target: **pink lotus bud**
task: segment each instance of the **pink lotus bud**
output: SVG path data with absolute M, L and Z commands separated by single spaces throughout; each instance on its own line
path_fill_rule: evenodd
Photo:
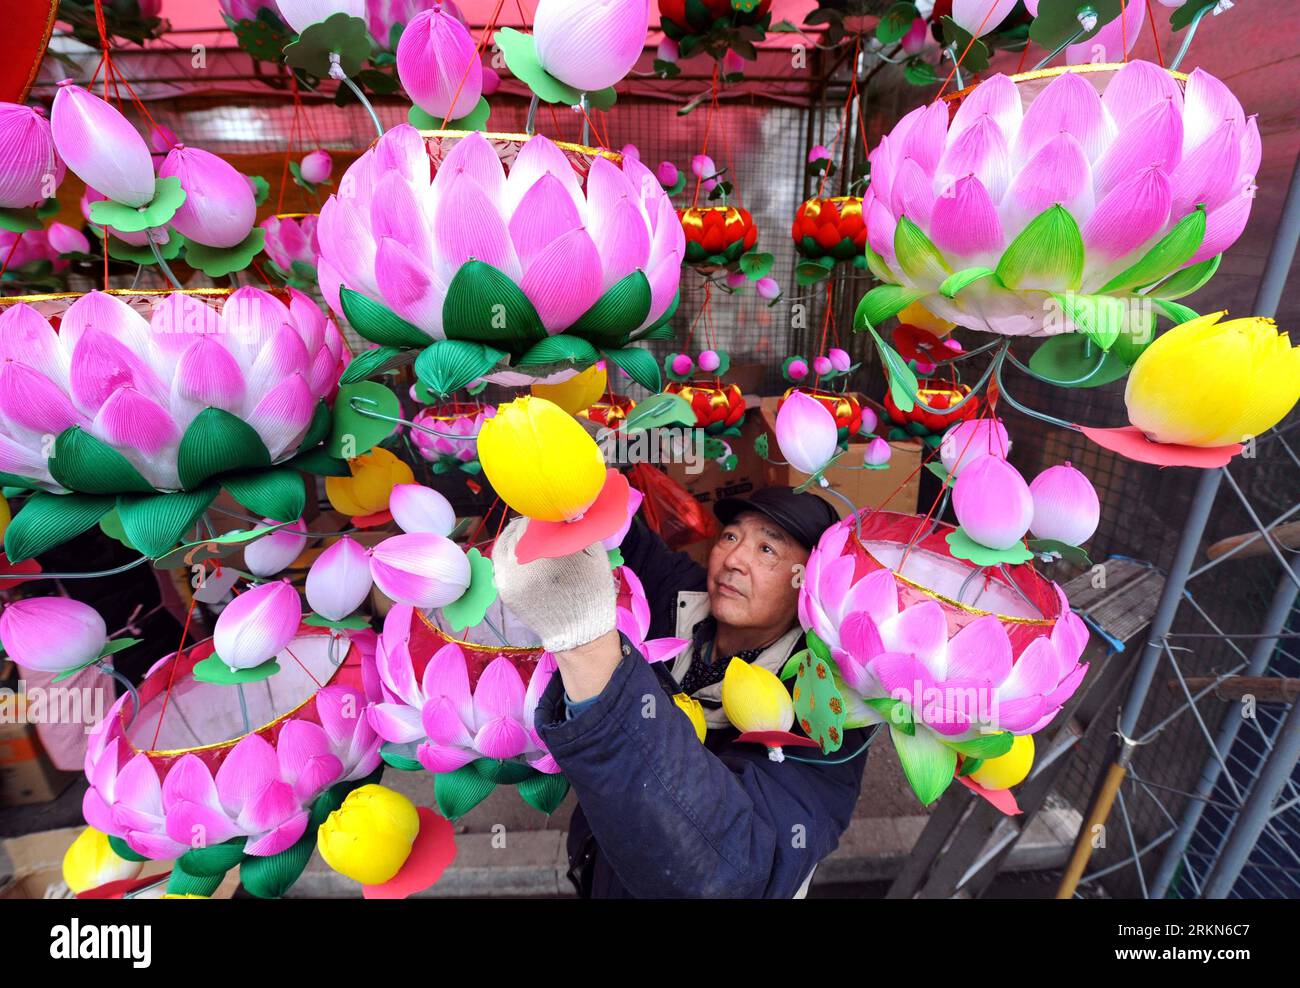
M 712 350 L 707 350 L 700 353 L 698 361 L 698 365 L 701 370 L 707 373 L 712 373 L 716 371 L 720 365 L 721 361 L 717 352 Z
M 403 31 L 396 53 L 398 74 L 408 95 L 423 110 L 439 120 L 464 118 L 473 111 L 481 98 L 483 70 L 476 44 L 467 27 L 458 19 L 443 9 L 436 7 L 418 14 Z
M 304 181 L 314 185 L 318 185 L 329 180 L 332 172 L 332 159 L 328 152 L 322 149 L 317 149 L 304 156 L 300 163 L 300 173 Z
M 483 96 L 492 96 L 499 90 L 501 81 L 499 75 L 487 60 L 488 56 L 485 52 L 481 59 L 482 67 L 482 75 L 481 92 Z
M 551 76 L 582 92 L 595 92 L 609 87 L 622 80 L 635 65 L 642 52 L 648 31 L 650 0 L 539 0 L 534 17 L 533 34 L 537 61 Z
M 694 369 L 694 363 L 688 354 L 676 354 L 671 363 L 671 367 L 674 374 L 678 376 L 685 376 L 690 374 Z
M 1099 525 L 1100 509 L 1098 496 L 1093 485 L 1083 473 L 1066 463 L 1048 468 L 1039 474 L 1030 485 L 1033 502 L 1033 517 L 1030 528 L 1037 538 L 1054 540 L 1077 546 L 1091 538 Z
M 110 199 L 127 206 L 138 207 L 150 202 L 154 196 L 155 180 L 152 159 L 145 141 L 127 119 L 114 107 L 87 91 L 64 81 L 56 92 L 51 115 L 51 128 L 56 149 L 64 162 L 78 177 Z
M 343 536 L 319 555 L 308 571 L 305 587 L 308 602 L 313 611 L 331 621 L 340 621 L 357 611 L 369 593 L 372 585 L 369 555 L 364 547 L 348 536 Z
M 862 416 L 860 430 L 869 434 L 873 434 L 877 432 L 879 427 L 879 419 L 877 414 L 871 407 L 862 407 Z
M 819 161 L 832 159 L 832 155 L 829 149 L 821 145 L 815 145 L 809 152 L 807 161 L 811 164 L 815 164 Z
M 790 379 L 795 380 L 800 380 L 806 377 L 809 371 L 807 363 L 804 360 L 798 359 L 790 362 L 787 368 L 787 374 Z
M 841 373 L 849 371 L 852 365 L 851 357 L 846 351 L 840 348 L 829 348 L 827 355 L 834 370 Z
M 154 155 L 165 156 L 172 148 L 180 144 L 179 138 L 172 129 L 162 125 L 155 125 L 149 129 L 148 138 L 148 143 Z
M 733 50 L 729 49 L 724 53 L 722 61 L 722 71 L 725 76 L 742 75 L 746 66 L 743 58 Z
M 680 56 L 678 42 L 665 36 L 659 43 L 656 52 L 656 57 L 661 61 L 671 64 L 676 64 Z
M 255 199 L 247 179 L 231 165 L 219 157 L 204 150 L 178 145 L 169 152 L 159 169 L 159 177 L 177 177 L 186 193 L 186 199 L 171 220 L 172 226 L 186 238 L 211 247 L 226 248 L 237 246 L 250 234 L 256 215 Z
M 63 597 L 37 597 L 19 600 L 7 605 L 0 615 L 0 640 L 9 656 L 19 667 L 47 672 L 57 672 L 77 667 L 97 657 L 107 642 L 106 624 L 96 610 L 83 602 Z
M 758 280 L 755 285 L 758 295 L 762 298 L 769 301 L 773 300 L 779 297 L 781 293 L 780 287 L 777 281 L 770 277 L 765 277 Z
M 1009 549 L 1022 539 L 1029 528 L 1034 512 L 1034 501 L 1028 486 L 1017 470 L 1000 457 L 985 454 L 964 466 L 953 487 L 953 509 L 963 530 L 974 541 L 990 548 L 1001 550 Z
M 64 223 L 54 222 L 46 231 L 51 248 L 58 254 L 73 253 L 90 253 L 90 245 L 87 237 L 79 230 Z
M 640 161 L 640 155 L 639 148 L 634 144 L 630 143 L 623 146 L 620 153 L 625 159 L 629 158 L 633 160 Z
M 944 434 L 940 446 L 940 454 L 943 465 L 950 475 L 957 477 L 965 467 L 980 457 L 988 455 L 1004 458 L 1008 455 L 1011 443 L 1004 425 L 998 420 L 975 419 L 961 422 L 953 426 Z
M 445 496 L 430 488 L 417 484 L 399 484 L 392 488 L 389 501 L 389 509 L 399 527 L 406 533 L 426 532 L 448 537 L 457 525 L 455 511 Z
M 301 598 L 286 579 L 250 587 L 226 606 L 216 621 L 213 637 L 215 653 L 223 664 L 233 669 L 253 668 L 271 660 L 285 648 L 297 633 L 302 619 Z
M 950 337 L 942 341 L 942 345 L 949 350 L 959 354 L 965 351 L 960 341 Z
M 656 170 L 656 176 L 660 183 L 666 188 L 670 188 L 675 185 L 679 177 L 679 171 L 675 164 L 670 161 L 662 161 Z
M 864 452 L 864 466 L 880 466 L 888 463 L 892 455 L 892 448 L 888 442 L 880 436 L 871 440 Z
M 930 361 L 918 360 L 915 363 L 916 374 L 917 373 L 923 376 L 931 374 L 935 371 L 936 365 Z
M 691 162 L 691 171 L 694 176 L 698 178 L 703 178 L 717 174 L 716 165 L 708 155 L 700 154 L 692 157 Z
M 922 18 L 916 18 L 908 31 L 901 40 L 903 50 L 908 54 L 917 54 L 926 47 L 929 37 L 928 25 L 926 20 Z
M 828 357 L 822 356 L 817 356 L 813 362 L 813 368 L 816 375 L 823 376 L 828 374 L 834 369 Z
M 261 578 L 267 578 L 276 575 L 294 562 L 305 549 L 307 541 L 305 535 L 307 528 L 302 518 L 248 544 L 244 550 L 244 560 L 249 572 Z M 263 526 L 274 526 L 280 524 L 276 519 L 262 518 Z
M 811 474 L 823 468 L 836 452 L 838 445 L 838 429 L 833 415 L 822 403 L 800 391 L 794 391 L 784 399 L 777 414 L 775 429 L 777 442 L 783 456 L 794 468 L 806 474 Z
M 727 273 L 725 280 L 728 287 L 734 290 L 739 290 L 745 288 L 749 283 L 749 277 L 742 271 L 735 271 Z
M 283 20 L 298 33 L 313 24 L 322 22 L 335 13 L 344 13 L 350 16 L 364 19 L 366 15 L 366 0 L 276 0 L 276 5 Z
M 65 167 L 56 152 L 50 124 L 38 110 L 17 104 L 0 103 L 0 207 L 22 209 L 38 204 L 53 194 L 65 175 Z
M 706 193 L 710 192 L 719 185 L 720 180 L 716 177 L 703 180 L 700 187 L 702 191 Z
M 421 608 L 433 608 L 445 606 L 461 597 L 469 586 L 471 574 L 469 563 L 464 551 L 447 538 L 431 533 L 416 533 L 394 536 L 382 542 L 371 551 L 371 574 L 377 587 L 395 602 Z

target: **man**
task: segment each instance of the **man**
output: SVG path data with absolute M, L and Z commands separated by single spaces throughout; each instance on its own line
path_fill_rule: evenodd
M 571 878 L 581 895 L 595 897 L 803 897 L 817 864 L 836 847 L 857 803 L 871 730 L 846 730 L 841 750 L 825 758 L 814 748 L 792 748 L 781 763 L 770 760 L 764 746 L 739 742 L 721 707 L 721 680 L 734 655 L 778 673 L 803 641 L 796 605 L 804 564 L 823 531 L 837 520 L 833 509 L 818 496 L 772 487 L 745 499 L 725 499 L 714 510 L 723 527 L 709 557 L 707 571 L 635 521 L 621 548 L 624 560 L 643 581 L 652 615 L 650 638 L 677 634 L 693 644 L 675 660 L 651 665 L 615 627 L 615 587 L 600 543 L 567 557 L 518 564 L 513 549 L 526 522 L 518 518 L 503 531 L 493 555 L 501 602 L 539 635 L 560 669 L 536 707 L 535 727 L 579 798 L 567 835 Z M 671 697 L 679 692 L 694 696 L 705 709 L 708 730 L 704 744 Z

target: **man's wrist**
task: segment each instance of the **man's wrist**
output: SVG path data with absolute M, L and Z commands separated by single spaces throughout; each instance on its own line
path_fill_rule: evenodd
M 568 699 L 576 703 L 598 696 L 603 691 L 623 657 L 620 638 L 616 628 L 594 640 L 576 648 L 554 653 Z

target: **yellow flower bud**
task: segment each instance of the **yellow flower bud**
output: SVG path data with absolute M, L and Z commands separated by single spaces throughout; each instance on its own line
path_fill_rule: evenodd
M 1155 339 L 1136 361 L 1130 373 L 1125 394 L 1130 422 L 1154 441 L 1201 447 L 1226 446 L 1260 435 L 1283 419 L 1300 398 L 1300 347 L 1293 347 L 1286 333 L 1279 333 L 1272 319 L 1246 318 L 1219 322 L 1226 313 L 1218 312 L 1185 322 Z
M 900 323 L 914 326 L 926 330 L 938 337 L 943 337 L 949 333 L 955 328 L 955 324 L 932 313 L 918 302 L 912 302 L 897 314 Z
M 414 804 L 404 795 L 377 784 L 368 784 L 353 790 L 338 809 L 332 812 L 318 830 L 317 842 L 322 858 L 334 870 L 365 885 L 383 884 L 393 878 L 405 863 L 420 828 L 419 818 Z
M 761 731 L 789 731 L 794 722 L 794 711 L 790 694 L 777 676 L 763 667 L 752 665 L 739 658 L 732 658 L 723 679 L 721 697 L 724 711 L 731 724 L 742 733 Z
M 478 440 L 479 459 L 488 480 L 505 503 L 524 516 L 550 522 L 575 520 L 593 503 L 604 485 L 606 470 L 600 448 L 578 421 L 554 403 L 538 397 L 525 396 L 499 406 L 496 415 L 482 424 Z
M 969 777 L 983 787 L 990 790 L 1005 790 L 1019 784 L 1028 776 L 1034 760 L 1035 746 L 1031 735 L 1020 735 L 1013 738 L 1012 747 L 1003 755 L 984 760 L 980 765 Z
M 533 396 L 547 400 L 557 405 L 572 416 L 588 408 L 601 398 L 607 384 L 607 373 L 603 364 L 598 363 L 560 383 L 550 384 L 534 383 L 530 389 Z
M 673 694 L 673 700 L 677 707 L 683 711 L 690 720 L 700 742 L 704 742 L 708 730 L 702 705 L 699 701 L 684 693 Z
M 335 509 L 351 517 L 361 517 L 378 513 L 388 508 L 392 490 L 395 485 L 414 483 L 414 477 L 411 467 L 383 447 L 376 447 L 367 453 L 349 460 L 350 477 L 326 477 L 327 498 Z
M 110 845 L 108 835 L 91 827 L 86 827 L 71 844 L 64 856 L 62 867 L 64 881 L 73 893 L 78 894 L 108 883 L 136 877 L 142 869 L 143 862 L 128 861 L 117 855 Z

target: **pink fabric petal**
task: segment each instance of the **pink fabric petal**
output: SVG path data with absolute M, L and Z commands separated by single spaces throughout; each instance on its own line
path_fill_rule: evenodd
M 1224 121 L 1214 135 L 1184 157 L 1170 175 L 1170 182 L 1172 198 L 1171 218 L 1180 218 L 1187 215 L 1198 205 L 1204 205 L 1208 212 L 1222 206 L 1239 186 L 1238 177 L 1240 173 L 1240 141 L 1238 125 L 1231 121 Z
M 134 852 L 151 859 L 165 861 L 174 859 L 191 849 L 190 845 L 174 841 L 162 834 L 131 830 L 125 834 L 124 839 Z
M 504 195 L 504 200 L 507 214 L 513 216 L 518 210 L 520 203 L 543 175 L 549 174 L 558 180 L 569 196 L 581 220 L 585 223 L 586 213 L 586 199 L 578 177 L 567 157 L 552 141 L 541 135 L 535 135 L 524 144 L 511 167 Z
M 1044 145 L 1062 133 L 1071 134 L 1079 141 L 1089 161 L 1095 161 L 1110 144 L 1114 133 L 1114 124 L 1103 110 L 1100 96 L 1091 83 L 1077 73 L 1065 73 L 1052 80 L 1027 108 L 1014 151 L 1014 159 L 1027 162 Z
M 947 632 L 946 621 L 941 605 L 932 601 L 926 601 L 905 609 L 897 616 L 882 623 L 879 628 L 884 647 L 892 652 L 901 652 L 915 656 L 927 666 L 936 679 L 946 678 L 946 658 Z
M 301 810 L 258 838 L 247 842 L 244 849 L 246 855 L 268 857 L 286 851 L 300 840 L 306 831 L 309 815 L 307 811 Z
M 206 766 L 193 754 L 182 757 L 168 772 L 163 784 L 163 800 L 166 811 L 166 832 L 171 839 L 191 847 L 206 847 L 221 843 L 238 834 L 239 830 L 221 808 L 214 781 Z
M 385 238 L 395 240 L 407 249 L 420 265 L 429 265 L 432 259 L 431 233 L 421 200 L 414 187 L 398 173 L 389 172 L 380 179 L 370 206 L 370 225 L 375 241 L 380 242 Z M 376 263 L 376 276 L 380 274 L 380 265 Z
M 930 236 L 935 246 L 946 254 L 967 257 L 1000 251 L 1005 243 L 1000 218 L 993 199 L 978 177 L 970 175 L 958 179 L 952 189 L 941 194 L 935 202 L 930 222 Z
M 498 153 L 481 133 L 475 132 L 457 142 L 438 167 L 433 179 L 432 200 L 436 202 L 446 202 L 452 186 L 464 178 L 469 180 L 480 189 L 490 203 L 502 203 L 506 189 L 505 173 Z
M 1092 169 L 1082 146 L 1072 134 L 1062 132 L 1041 145 L 1015 178 L 1002 205 L 1004 228 L 1007 238 L 1014 237 L 1034 218 L 1051 206 L 1060 204 L 1081 224 L 1092 214 L 1095 204 L 1092 180 Z
M 114 796 L 117 804 L 126 806 L 137 813 L 160 819 L 163 815 L 162 787 L 155 766 L 144 753 L 138 753 L 127 763 L 117 777 Z
M 572 326 L 599 298 L 605 286 L 602 277 L 601 255 L 586 230 L 579 228 L 569 231 L 550 243 L 535 256 L 523 278 L 520 287 L 535 307 L 548 333 L 558 333 Z
M 71 355 L 86 331 L 95 329 L 120 342 L 138 355 L 149 353 L 154 345 L 150 323 L 123 300 L 100 291 L 93 291 L 76 300 L 64 313 L 59 326 L 60 345 Z
M 937 99 L 922 110 L 906 133 L 897 151 L 897 161 L 900 166 L 911 158 L 925 174 L 933 175 L 937 168 L 947 135 L 949 118 L 949 109 L 947 104 Z
M 1085 246 L 1089 252 L 1095 251 L 1107 259 L 1117 261 L 1144 246 L 1161 232 L 1169 218 L 1171 195 L 1168 179 L 1158 167 L 1144 169 L 1119 183 L 1098 205 L 1096 210 L 1082 230 Z
M 1095 170 L 1097 195 L 1104 196 L 1125 180 L 1147 168 L 1158 168 L 1167 174 L 1174 170 L 1182 156 L 1183 127 L 1181 114 L 1172 97 L 1159 101 L 1140 114 L 1121 130 L 1110 147 L 1097 163 Z
M 513 280 L 519 281 L 520 266 L 506 227 L 494 203 L 476 182 L 465 175 L 454 179 L 438 201 L 433 227 L 436 246 L 435 271 L 449 284 L 459 268 L 470 260 L 477 260 L 495 266 Z
M 466 658 L 460 647 L 452 642 L 440 648 L 430 660 L 425 669 L 422 682 L 423 696 L 430 700 L 440 697 L 447 697 L 459 718 L 467 727 L 474 722 L 473 705 Z
M 537 255 L 549 244 L 570 231 L 582 228 L 583 221 L 573 198 L 572 192 L 561 179 L 550 173 L 543 173 L 525 193 L 518 207 L 513 210 L 508 226 L 517 253 L 523 268 L 528 269 Z M 511 177 L 519 171 L 517 163 Z
M 931 172 L 914 160 L 909 159 L 903 162 L 893 183 L 893 214 L 899 218 L 906 218 L 923 228 L 928 228 L 935 201 Z
M 1241 235 L 1249 218 L 1255 187 L 1252 181 L 1249 185 L 1231 194 L 1224 204 L 1209 213 L 1207 217 L 1206 233 L 1201 246 L 1187 264 L 1195 264 L 1221 253 L 1233 245 Z
M 370 725 L 378 735 L 386 741 L 399 744 L 412 742 L 425 737 L 420 710 L 414 707 L 393 703 L 376 703 L 369 708 L 367 714 Z
M 86 415 L 93 415 L 113 391 L 122 386 L 133 387 L 157 401 L 167 401 L 168 391 L 166 386 L 143 360 L 122 343 L 100 330 L 91 328 L 83 334 L 72 354 L 70 370 L 70 390 L 73 401 Z
M 1012 671 L 1012 649 L 1006 631 L 996 617 L 986 616 L 977 619 L 957 632 L 948 644 L 947 679 L 966 681 L 992 686 L 1002 683 Z
M 597 211 L 594 204 L 588 226 L 603 270 L 602 289 L 607 289 L 636 270 L 644 270 L 649 257 L 650 247 L 650 236 L 644 215 L 631 199 L 618 199 L 608 211 Z
M 1145 2 L 1135 2 L 1122 5 L 1122 15 L 1115 17 L 1107 23 L 1088 41 L 1069 46 L 1066 50 L 1066 62 L 1071 65 L 1101 62 L 1123 62 L 1136 44 L 1145 20 Z
M 869 670 L 880 683 L 886 695 L 892 698 L 901 700 L 914 709 L 919 708 L 924 700 L 925 691 L 936 688 L 937 683 L 927 666 L 911 654 L 899 652 L 883 652 L 870 662 Z
M 1191 72 L 1187 81 L 1184 96 L 1184 153 L 1189 153 L 1216 132 L 1224 121 L 1231 121 L 1241 127 L 1245 126 L 1245 117 L 1240 103 L 1225 84 L 1201 68 L 1197 68 Z
M 992 119 L 1002 132 L 1004 138 L 1009 142 L 1019 130 L 1023 117 L 1022 101 L 1016 85 L 1006 75 L 998 74 L 985 79 L 968 95 L 962 100 L 950 124 L 947 139 L 950 144 L 967 129 L 985 117 Z M 874 167 L 872 179 L 874 185 Z
M 527 750 L 529 743 L 528 735 L 520 722 L 509 717 L 505 716 L 486 721 L 479 729 L 473 740 L 475 750 L 488 758 L 505 759 L 517 757 Z
M 862 611 L 870 615 L 878 625 L 898 614 L 898 588 L 892 572 L 888 570 L 877 570 L 868 574 L 854 584 L 845 600 L 844 611 L 848 613 Z
M 1172 100 L 1176 108 L 1181 112 L 1183 104 L 1182 92 L 1174 78 L 1164 69 L 1148 61 L 1134 60 L 1126 64 L 1110 79 L 1102 95 L 1103 104 L 1121 131 L 1133 120 L 1161 100 Z
M 68 354 L 60 345 L 58 336 L 47 320 L 28 304 L 18 303 L 6 307 L 0 314 L 0 361 L 18 361 L 36 370 L 57 384 L 66 387 L 68 381 L 69 365 Z
M 975 121 L 955 138 L 951 138 L 938 166 L 937 182 L 941 198 L 954 183 L 969 176 L 977 177 L 994 202 L 1000 202 L 1010 180 L 1009 152 L 1007 142 L 997 123 L 990 116 L 983 116 Z
M 998 688 L 999 703 L 1027 696 L 1042 696 L 1056 688 L 1059 682 L 1058 665 L 1059 659 L 1049 637 L 1037 638 L 1017 657 L 1010 673 Z
M 327 786 L 338 780 L 343 773 L 342 763 L 332 752 L 328 737 L 323 728 L 316 724 L 301 720 L 291 720 L 283 726 L 277 738 L 276 747 L 281 779 L 293 786 L 294 795 L 300 802 L 306 802 Z
M 301 801 L 295 796 L 292 788 L 287 782 L 276 780 L 268 784 L 252 796 L 239 816 L 238 823 L 241 829 L 250 836 L 262 835 L 294 819 L 303 809 Z
M 132 387 L 121 387 L 114 391 L 103 404 L 91 425 L 91 433 L 111 445 L 137 451 L 147 457 L 153 457 L 180 439 L 180 432 L 167 409 Z
M 83 796 L 83 817 L 88 825 L 100 831 L 111 835 L 120 836 L 122 832 L 121 828 L 114 822 L 112 809 L 97 788 L 91 787 L 86 790 Z
M 449 747 L 426 741 L 417 748 L 416 755 L 422 766 L 428 771 L 436 774 L 453 772 L 480 757 L 474 749 L 465 747 Z
M 394 611 L 405 612 L 408 628 L 411 608 L 400 606 L 391 610 L 385 624 L 385 633 L 377 645 L 375 658 L 380 680 L 393 695 L 407 705 L 418 708 L 424 701 L 413 671 L 413 663 L 406 640 L 388 635 L 388 623 L 393 620 Z
M 525 686 L 517 670 L 507 657 L 497 656 L 484 670 L 475 686 L 473 698 L 474 724 L 480 726 L 493 719 L 504 717 L 522 721 Z
M 245 383 L 239 364 L 225 347 L 209 338 L 201 337 L 191 344 L 180 357 L 173 384 L 176 394 L 182 399 L 204 407 L 216 407 L 237 414 L 244 399 Z
M 317 403 L 305 378 L 300 374 L 294 374 L 271 390 L 253 409 L 246 419 L 266 445 L 273 461 L 278 461 L 295 451 L 310 422 Z
M 442 339 L 445 335 L 442 328 L 442 305 L 446 295 L 446 285 L 438 281 L 428 262 L 423 262 L 404 245 L 392 239 L 380 239 L 376 260 L 376 279 L 382 301 L 398 315 L 436 339 Z
M 264 343 L 259 343 L 257 349 L 249 351 L 253 356 L 246 377 L 248 395 L 261 397 L 294 373 L 305 377 L 310 373 L 312 359 L 300 334 L 287 322 L 280 324 Z
M 279 765 L 274 747 L 260 735 L 250 734 L 239 741 L 225 758 L 216 774 L 215 781 L 221 804 L 227 814 L 237 817 L 253 796 L 279 777 Z

